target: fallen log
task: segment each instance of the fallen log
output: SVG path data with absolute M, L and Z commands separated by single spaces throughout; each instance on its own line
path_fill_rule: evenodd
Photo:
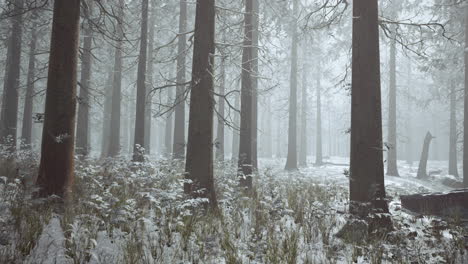
M 448 216 L 458 216 L 464 218 L 468 218 L 468 189 L 460 189 L 445 193 L 426 193 L 410 195 L 405 195 L 401 196 L 401 203 L 402 207 L 414 212 L 425 215 Z

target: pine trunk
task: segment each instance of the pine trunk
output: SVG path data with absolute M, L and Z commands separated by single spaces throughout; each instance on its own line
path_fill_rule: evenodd
M 258 170 L 258 95 L 258 82 L 259 68 L 258 57 L 259 35 L 259 0 L 253 0 L 252 27 L 252 46 L 251 50 L 252 54 L 252 90 L 252 165 L 253 169 Z
M 390 45 L 390 72 L 389 95 L 389 108 L 388 131 L 388 145 L 387 168 L 387 175 L 395 176 L 399 176 L 397 165 L 397 129 L 396 114 L 397 110 L 396 99 L 397 94 L 396 75 L 396 40 L 392 39 Z
M 449 144 L 449 169 L 448 171 L 449 175 L 453 175 L 458 177 L 457 160 L 457 141 L 456 106 L 456 101 L 455 86 L 452 84 L 450 88 L 450 121 Z
M 41 157 L 38 176 L 36 183 L 39 188 L 39 197 L 54 195 L 67 198 L 72 186 L 74 175 L 74 150 L 75 128 L 76 102 L 77 68 L 79 37 L 80 0 L 69 0 L 67 1 L 54 1 L 54 7 L 51 42 L 50 47 L 49 67 L 45 107 L 45 112 L 42 139 Z
M 308 72 L 309 45 L 306 39 L 303 43 L 303 63 L 302 84 L 301 107 L 301 131 L 300 135 L 301 137 L 300 141 L 300 145 L 299 166 L 307 166 L 307 125 L 307 88 L 308 82 L 307 78 Z
M 104 158 L 108 157 L 108 153 L 110 141 L 109 136 L 111 133 L 110 128 L 111 118 L 112 100 L 112 96 L 113 86 L 112 88 L 113 74 L 111 66 L 108 73 L 108 76 L 105 87 L 104 95 L 105 97 L 104 102 L 102 131 L 101 148 L 101 157 Z
M 463 152 L 463 184 L 466 189 L 468 186 L 468 4 L 465 8 L 465 38 L 464 61 L 465 72 L 464 83 L 464 131 Z
M 225 56 L 221 60 L 221 67 L 220 65 L 221 76 L 219 96 L 218 109 L 218 119 L 217 134 L 216 155 L 216 159 L 220 161 L 224 161 L 225 141 L 224 128 L 225 110 L 225 97 L 224 99 L 225 91 Z
M 29 49 L 29 57 L 28 70 L 26 91 L 24 107 L 23 115 L 22 130 L 22 144 L 21 146 L 25 149 L 30 149 L 32 141 L 32 128 L 33 120 L 32 122 L 33 108 L 33 100 L 35 84 L 34 85 L 35 71 L 35 56 L 37 43 L 37 39 L 36 24 L 34 24 L 31 30 L 31 39 Z
M 153 53 L 154 45 L 155 22 L 156 14 L 156 1 L 152 1 L 151 6 L 151 12 L 149 24 L 149 32 L 148 51 L 147 72 L 146 76 L 147 80 L 146 94 L 145 115 L 145 121 L 144 144 L 145 154 L 150 154 L 151 150 L 151 138 L 152 116 L 152 96 L 153 82 L 154 60 L 154 51 Z

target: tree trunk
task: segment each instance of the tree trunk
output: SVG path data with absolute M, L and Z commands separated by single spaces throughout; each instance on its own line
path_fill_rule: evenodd
M 465 70 L 464 87 L 464 131 L 463 152 L 463 182 L 465 187 L 468 187 L 468 4 L 465 8 L 465 38 L 464 61 Z
M 146 77 L 147 79 L 146 95 L 145 114 L 145 121 L 144 144 L 145 154 L 150 154 L 151 150 L 151 136 L 152 114 L 152 90 L 153 88 L 154 54 L 153 50 L 154 46 L 155 20 L 156 14 L 156 1 L 151 1 L 151 12 L 149 26 L 149 33 L 147 71 Z
M 223 56 L 221 60 L 221 67 L 220 65 L 221 76 L 219 96 L 218 109 L 218 119 L 216 147 L 216 159 L 220 161 L 224 161 L 225 141 L 224 129 L 225 109 L 225 97 L 224 99 L 225 91 L 225 57 Z
M 110 137 L 108 153 L 108 157 L 114 157 L 120 154 L 120 142 L 121 120 L 121 108 L 122 68 L 122 61 L 123 35 L 124 4 L 124 0 L 119 0 L 119 11 L 118 9 L 119 16 L 117 28 L 118 33 L 116 46 L 115 51 L 115 55 L 113 76 L 112 105 L 111 109 Z
M 104 158 L 108 157 L 109 146 L 110 142 L 109 136 L 111 133 L 110 127 L 111 119 L 112 100 L 112 96 L 113 86 L 112 87 L 113 76 L 112 67 L 109 68 L 108 78 L 106 82 L 104 95 L 105 97 L 104 101 L 103 120 L 102 134 L 101 145 L 101 157 Z
M 136 112 L 135 121 L 134 139 L 133 148 L 133 161 L 140 162 L 144 161 L 144 156 L 145 152 L 142 148 L 144 145 L 145 120 L 146 92 L 146 66 L 147 54 L 148 12 L 148 0 L 142 0 L 142 6 L 140 44 L 140 51 L 138 63 L 137 82 Z
M 195 24 L 194 43 L 191 90 L 188 139 L 186 165 L 186 177 L 191 180 L 191 183 L 185 183 L 184 188 L 185 192 L 195 197 L 199 197 L 208 198 L 212 208 L 217 208 L 217 201 L 214 186 L 213 163 L 213 124 L 214 104 L 213 91 L 214 93 L 213 80 L 213 67 L 215 48 L 215 0 L 197 0 Z
M 253 90 L 252 73 L 253 69 L 252 60 L 253 19 L 253 0 L 246 0 L 246 3 L 244 19 L 244 37 L 242 61 L 241 86 L 241 113 L 240 136 L 239 149 L 238 166 L 241 179 L 240 182 L 241 186 L 246 187 L 250 189 L 252 186 L 252 174 L 253 170 L 252 151 L 252 122 Z
M 308 69 L 309 47 L 308 42 L 306 37 L 303 43 L 303 62 L 302 85 L 301 108 L 301 131 L 300 135 L 301 137 L 300 142 L 300 146 L 299 165 L 306 167 L 307 165 L 307 124 L 307 91 L 308 79 L 307 81 Z
M 79 34 L 80 0 L 70 0 L 66 1 L 54 1 L 54 7 L 51 42 L 50 47 L 49 67 L 46 96 L 45 111 L 42 140 L 41 157 L 37 182 L 40 197 L 46 197 L 52 195 L 56 195 L 67 198 L 70 191 L 74 176 L 74 150 L 75 128 L 76 102 L 77 69 Z
M 89 20 L 92 18 L 92 2 L 90 0 L 85 10 L 85 14 L 86 20 L 83 27 L 83 48 L 81 62 L 82 60 L 81 69 L 81 75 L 78 105 L 78 113 L 76 141 L 76 153 L 81 156 L 87 156 L 89 153 L 89 121 L 90 99 L 90 86 L 92 62 L 92 56 L 91 52 L 92 46 L 93 34 Z
M 179 30 L 178 43 L 177 72 L 177 83 L 174 128 L 173 155 L 174 159 L 183 159 L 185 155 L 185 89 L 186 59 L 186 36 L 185 34 L 187 30 L 187 4 L 186 0 L 180 0 Z
M 352 56 L 351 135 L 350 182 L 350 212 L 355 214 L 366 213 L 371 209 L 388 213 L 388 205 L 386 201 L 382 146 L 382 124 L 379 43 L 378 12 L 378 2 L 371 0 L 353 2 L 353 35 Z
M 173 142 L 172 138 L 173 134 L 173 115 L 172 111 L 169 111 L 165 120 L 165 154 L 168 159 L 172 156 L 172 150 Z M 173 90 L 169 88 L 167 91 L 167 104 L 168 106 L 172 105 L 174 101 L 173 96 Z
M 16 0 L 12 2 L 14 6 L 11 18 L 11 33 L 8 40 L 7 57 L 6 61 L 2 106 L 0 114 L 0 144 L 7 145 L 10 150 L 14 151 L 16 147 L 18 104 L 18 94 L 20 74 L 21 53 L 22 35 L 22 30 L 23 18 L 21 14 L 23 11 L 23 0 Z
M 290 81 L 289 111 L 289 117 L 288 140 L 288 152 L 287 159 L 285 167 L 286 170 L 297 170 L 297 103 L 297 73 L 298 69 L 297 54 L 298 35 L 297 30 L 297 18 L 299 6 L 298 5 L 298 0 L 293 0 L 293 19 L 291 32 L 292 32 L 291 64 Z
M 387 175 L 395 176 L 399 176 L 397 165 L 397 128 L 396 115 L 397 111 L 396 98 L 396 92 L 397 88 L 396 81 L 396 40 L 392 39 L 390 45 L 390 71 L 389 94 L 389 108 L 388 131 L 388 145 L 387 168 Z M 394 38 L 397 36 L 393 35 Z
M 29 59 L 27 80 L 26 93 L 25 98 L 23 118 L 22 127 L 22 144 L 21 146 L 25 149 L 30 149 L 32 141 L 32 128 L 33 120 L 32 122 L 33 108 L 33 101 L 34 91 L 35 83 L 34 85 L 35 71 L 35 55 L 36 51 L 37 35 L 36 28 L 37 24 L 35 22 L 31 30 L 31 39 L 29 49 Z
M 252 165 L 253 169 L 258 170 L 258 82 L 259 68 L 258 57 L 259 35 L 259 0 L 252 0 L 253 9 L 252 16 L 252 46 L 251 50 L 252 54 L 252 74 L 251 78 L 252 82 Z
M 239 95 L 238 93 L 234 93 L 235 98 L 235 102 L 234 103 L 236 111 L 235 110 L 234 113 L 234 125 L 232 129 L 232 136 L 233 134 L 232 143 L 232 155 L 231 159 L 234 160 L 238 158 L 239 154 L 239 141 L 240 137 L 238 129 L 240 125 L 240 116 L 238 112 L 237 112 L 240 108 L 240 104 Z
M 422 179 L 426 178 L 428 177 L 427 172 L 427 164 L 429 153 L 430 144 L 433 138 L 434 138 L 429 131 L 427 133 L 424 140 L 423 148 L 420 160 L 417 174 L 417 178 Z
M 457 142 L 456 107 L 456 100 L 455 87 L 452 83 L 450 89 L 450 118 L 449 153 L 449 166 L 448 173 L 457 177 L 458 177 L 457 160 Z
M 321 80 L 320 63 L 318 63 L 317 66 L 317 76 L 316 99 L 316 108 L 317 106 L 316 113 L 316 153 L 315 166 L 321 166 L 323 163 L 323 149 L 322 126 L 322 114 L 321 107 L 322 109 L 321 98 Z M 319 53 L 317 56 L 320 57 Z M 320 59 L 317 60 L 320 62 Z
M 406 155 L 407 163 L 411 166 L 413 162 L 413 158 L 412 137 L 412 109 L 411 92 L 411 88 L 410 88 L 412 84 L 411 82 L 412 72 L 411 60 L 408 60 L 408 69 L 407 90 L 407 103 L 408 111 L 406 115 L 407 121 L 407 134 L 406 151 Z

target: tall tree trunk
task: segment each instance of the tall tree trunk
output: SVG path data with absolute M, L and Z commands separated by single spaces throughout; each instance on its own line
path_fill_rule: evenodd
M 215 48 L 215 0 L 197 0 L 195 24 L 194 43 L 191 90 L 188 139 L 186 165 L 186 177 L 192 181 L 191 183 L 186 183 L 184 187 L 185 191 L 193 196 L 208 198 L 212 208 L 217 208 L 217 201 L 214 186 L 213 163 L 213 124 L 214 102 L 213 94 L 214 90 L 213 83 L 213 68 Z
M 300 135 L 301 137 L 300 141 L 300 145 L 299 166 L 307 166 L 307 125 L 307 90 L 308 82 L 307 78 L 308 72 L 309 47 L 307 37 L 306 38 L 303 43 L 303 62 L 302 85 L 301 108 L 301 131 Z
M 289 117 L 288 140 L 288 152 L 285 170 L 297 170 L 297 103 L 297 73 L 298 69 L 297 54 L 298 53 L 297 48 L 298 41 L 297 24 L 298 7 L 298 0 L 293 0 L 293 19 L 291 32 L 292 32 L 291 64 L 290 81 L 289 111 Z
M 316 104 L 317 109 L 316 116 L 316 155 L 315 164 L 317 166 L 321 166 L 323 163 L 323 150 L 322 125 L 321 96 L 321 80 L 320 63 L 318 63 L 317 66 L 317 79 L 316 96 L 317 106 Z
M 241 178 L 240 182 L 241 186 L 246 187 L 250 189 L 252 186 L 252 174 L 253 170 L 252 151 L 252 120 L 253 92 L 252 73 L 253 69 L 252 60 L 253 19 L 253 0 L 246 0 L 246 3 L 244 19 L 244 36 L 242 62 L 241 85 L 241 116 L 240 133 L 239 152 L 238 165 Z
M 468 187 L 468 4 L 465 8 L 465 38 L 464 61 L 465 70 L 464 87 L 464 131 L 463 152 L 463 181 L 464 187 Z
M 428 177 L 427 172 L 427 160 L 428 162 L 430 144 L 433 138 L 434 138 L 429 131 L 427 133 L 424 140 L 423 148 L 419 164 L 419 166 L 417 174 L 417 178 L 421 179 L 426 178 Z
M 142 6 L 140 44 L 140 51 L 138 64 L 137 81 L 136 111 L 135 122 L 134 138 L 133 151 L 133 161 L 140 162 L 144 161 L 144 151 L 142 148 L 144 145 L 145 119 L 146 93 L 146 66 L 147 54 L 148 12 L 148 0 L 142 0 Z
M 123 37 L 124 0 L 119 0 L 119 4 L 118 11 L 119 16 L 117 28 L 118 33 L 116 46 L 115 51 L 114 62 L 112 99 L 110 131 L 110 137 L 108 153 L 108 157 L 114 157 L 120 154 L 120 142 L 121 120 L 122 75 L 122 61 Z
M 180 0 L 179 28 L 178 45 L 177 70 L 177 83 L 174 128 L 173 155 L 174 159 L 183 159 L 185 155 L 185 89 L 186 61 L 186 36 L 185 34 L 187 30 L 187 0 Z
M 80 0 L 70 0 L 66 1 L 54 1 L 54 8 L 50 49 L 49 66 L 42 140 L 41 157 L 38 176 L 36 183 L 39 188 L 39 196 L 44 197 L 55 195 L 66 198 L 71 190 L 74 176 L 74 150 L 75 128 L 76 102 L 77 69 L 79 34 Z
M 108 157 L 109 146 L 110 142 L 109 136 L 111 133 L 110 127 L 111 123 L 112 96 L 113 87 L 112 84 L 113 80 L 113 76 L 112 67 L 109 67 L 108 77 L 106 82 L 104 94 L 105 97 L 104 102 L 103 117 L 102 121 L 103 121 L 101 145 L 101 158 L 105 158 Z
M 92 1 L 89 1 L 87 7 L 84 12 L 87 20 L 84 22 L 83 31 L 83 46 L 81 70 L 81 75 L 79 95 L 78 113 L 76 141 L 76 154 L 83 156 L 87 156 L 89 153 L 89 121 L 90 99 L 90 86 L 92 62 L 92 54 L 91 54 L 93 34 L 90 21 L 89 21 L 92 17 Z
M 223 56 L 221 60 L 221 67 L 220 65 L 221 76 L 219 96 L 218 111 L 218 117 L 217 136 L 216 155 L 216 159 L 220 161 L 224 161 L 225 141 L 224 129 L 225 109 L 225 97 L 224 99 L 225 91 L 225 57 Z
M 392 38 L 390 45 L 390 71 L 389 94 L 389 102 L 388 137 L 388 145 L 387 168 L 387 175 L 395 176 L 399 176 L 397 164 L 397 125 L 396 118 L 397 108 L 396 98 L 397 94 L 396 73 L 396 40 Z M 395 34 L 392 34 L 393 38 L 396 38 Z
M 258 57 L 259 35 L 259 0 L 253 0 L 252 27 L 252 49 L 251 47 L 252 57 L 252 93 L 252 165 L 253 169 L 258 170 L 258 82 L 259 68 Z
M 239 154 L 239 141 L 240 137 L 238 129 L 240 124 L 240 116 L 238 112 L 234 110 L 234 125 L 232 129 L 232 136 L 233 134 L 232 143 L 232 155 L 231 159 L 234 160 L 238 158 Z M 235 104 L 235 109 L 238 110 L 240 109 L 240 104 L 239 95 L 238 93 L 234 93 L 235 99 L 234 106 Z
M 154 56 L 153 48 L 154 48 L 155 21 L 156 15 L 156 8 L 157 6 L 156 1 L 151 1 L 151 12 L 149 24 L 149 32 L 148 51 L 147 72 L 146 76 L 147 80 L 146 94 L 145 115 L 145 121 L 144 144 L 145 154 L 150 154 L 151 150 L 151 137 L 152 115 L 152 91 L 153 86 Z
M 457 141 L 456 108 L 456 101 L 455 86 L 451 83 L 450 90 L 450 120 L 449 153 L 449 168 L 448 173 L 457 177 L 458 177 L 457 160 Z
M 406 155 L 407 163 L 411 166 L 413 162 L 412 133 L 412 109 L 411 92 L 411 88 L 410 88 L 412 84 L 411 82 L 412 72 L 411 60 L 408 60 L 408 69 L 407 90 L 407 105 L 408 111 L 406 115 L 407 121 L 407 134 L 406 151 Z
M 367 204 L 371 203 L 371 208 L 383 212 L 388 212 L 388 205 L 385 198 L 384 172 L 382 146 L 382 124 L 381 99 L 379 44 L 378 11 L 378 2 L 373 0 L 354 1 L 353 6 L 352 83 L 351 136 L 350 183 L 350 211 L 356 214 L 368 212 Z
M 35 62 L 35 55 L 36 51 L 37 35 L 36 28 L 37 24 L 35 22 L 31 30 L 31 39 L 29 49 L 29 59 L 27 80 L 26 93 L 25 98 L 23 118 L 22 127 L 22 147 L 25 149 L 30 149 L 32 141 L 32 129 L 33 99 L 34 94 Z
M 11 26 L 10 35 L 8 41 L 7 55 L 5 71 L 4 86 L 2 102 L 2 106 L 0 114 L 0 144 L 6 144 L 12 152 L 16 148 L 18 104 L 18 96 L 21 56 L 22 32 L 23 19 L 22 15 L 24 3 L 23 0 L 16 0 L 11 2 L 13 3 L 13 12 L 11 18 Z
M 265 128 L 264 126 L 265 132 L 265 153 L 265 157 L 268 158 L 272 158 L 273 156 L 273 145 L 272 138 L 273 134 L 272 117 L 271 100 L 271 96 L 267 96 L 266 100 L 267 100 L 265 113 L 266 117 L 264 118 L 265 120 Z
M 173 115 L 172 111 L 171 111 L 167 113 L 167 116 L 165 120 L 165 153 L 166 157 L 170 158 L 172 155 L 172 150 L 173 142 L 172 138 L 173 134 Z M 171 89 L 167 90 L 167 104 L 168 106 L 172 105 L 174 101 L 173 96 L 173 91 L 174 90 Z

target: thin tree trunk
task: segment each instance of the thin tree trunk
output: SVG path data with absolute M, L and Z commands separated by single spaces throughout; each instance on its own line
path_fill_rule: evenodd
M 216 159 L 220 161 L 224 161 L 225 141 L 224 129 L 225 109 L 224 111 L 225 105 L 225 97 L 224 99 L 225 91 L 225 57 L 223 56 L 221 60 L 221 67 L 220 65 L 221 76 L 219 96 L 218 111 L 218 117 L 217 136 L 216 155 Z
M 148 0 L 142 0 L 141 26 L 140 43 L 140 51 L 138 64 L 137 81 L 136 113 L 135 120 L 134 140 L 133 147 L 133 161 L 140 162 L 144 161 L 144 157 L 145 151 L 141 148 L 144 146 L 145 130 L 145 123 L 146 89 L 146 66 L 147 54 L 148 12 Z
M 307 81 L 308 69 L 309 47 L 307 39 L 303 43 L 303 67 L 302 80 L 301 113 L 301 131 L 300 135 L 301 137 L 300 141 L 300 145 L 299 166 L 307 166 L 307 125 L 307 93 L 308 79 Z
M 15 0 L 11 19 L 11 33 L 8 40 L 7 57 L 6 61 L 2 106 L 0 114 L 0 144 L 6 144 L 11 151 L 15 150 L 16 146 L 18 110 L 18 94 L 20 74 L 21 53 L 22 35 L 22 30 L 23 18 L 21 14 L 23 11 L 23 0 Z
M 419 166 L 417 174 L 417 178 L 421 179 L 426 178 L 428 177 L 427 172 L 427 164 L 429 153 L 430 144 L 433 138 L 434 138 L 429 131 L 427 133 L 424 140 L 423 148 L 419 164 Z
M 171 111 L 167 113 L 167 116 L 165 120 L 165 154 L 168 158 L 172 157 L 172 150 L 173 142 L 172 138 L 173 134 L 173 115 L 172 111 Z M 173 96 L 173 91 L 174 90 L 171 89 L 167 90 L 167 104 L 168 106 L 172 105 L 174 101 Z
M 294 16 L 291 30 L 292 34 L 291 64 L 290 81 L 289 111 L 289 117 L 288 140 L 288 152 L 287 159 L 285 167 L 286 170 L 297 170 L 297 105 L 297 76 L 298 66 L 297 57 L 298 53 L 297 48 L 298 41 L 297 24 L 297 18 L 299 6 L 298 5 L 298 0 L 293 0 L 293 16 Z
M 390 45 L 390 71 L 389 94 L 389 106 L 388 129 L 388 145 L 387 168 L 387 175 L 395 176 L 399 176 L 397 164 L 397 127 L 396 116 L 397 108 L 396 98 L 397 94 L 396 73 L 396 41 L 392 38 Z
M 411 60 L 408 60 L 408 69 L 407 90 L 407 102 L 408 112 L 406 116 L 407 118 L 407 134 L 406 151 L 406 155 L 407 163 L 411 166 L 413 162 L 413 158 L 412 137 L 412 111 L 411 92 L 411 88 L 410 90 L 411 85 L 412 69 L 411 64 Z
M 244 37 L 242 61 L 241 86 L 241 116 L 240 133 L 239 152 L 238 165 L 241 179 L 240 182 L 241 186 L 251 189 L 252 185 L 252 174 L 253 170 L 252 151 L 252 114 L 253 98 L 252 100 L 253 93 L 252 72 L 253 68 L 252 61 L 252 50 L 253 28 L 253 0 L 246 0 L 246 3 L 244 19 Z
M 322 116 L 321 107 L 322 109 L 321 102 L 321 76 L 320 67 L 318 63 L 317 72 L 317 77 L 316 98 L 317 103 L 316 108 L 317 106 L 316 113 L 316 153 L 315 166 L 321 166 L 323 163 L 323 151 L 322 130 Z
M 110 141 L 109 136 L 111 133 L 110 126 L 111 120 L 112 98 L 113 88 L 112 84 L 113 80 L 113 74 L 111 66 L 108 74 L 108 78 L 106 82 L 104 94 L 105 97 L 104 102 L 103 117 L 103 121 L 101 145 L 101 157 L 103 158 L 108 157 L 108 153 Z
M 41 155 L 38 177 L 36 183 L 39 188 L 39 196 L 44 197 L 55 195 L 66 198 L 71 190 L 74 176 L 74 149 L 75 129 L 77 70 L 79 35 L 80 0 L 69 0 L 67 1 L 54 1 L 54 8 L 49 60 L 49 65 L 45 109 L 45 115 L 43 129 Z
M 350 178 L 350 212 L 357 214 L 370 212 L 368 206 L 370 202 L 372 209 L 388 213 L 388 205 L 385 198 L 384 172 L 382 146 L 382 124 L 381 101 L 379 43 L 378 12 L 378 2 L 371 0 L 353 2 L 353 33 L 352 76 L 351 143 Z
M 232 143 L 232 155 L 231 159 L 234 160 L 238 158 L 239 154 L 239 133 L 238 129 L 240 124 L 240 117 L 239 113 L 236 111 L 234 113 L 234 125 L 232 129 L 232 136 L 233 134 Z M 240 104 L 239 95 L 238 93 L 233 93 L 235 97 L 235 103 L 234 101 L 235 109 L 237 110 L 241 109 L 240 108 Z
M 457 160 L 457 142 L 456 107 L 456 100 L 455 87 L 452 83 L 450 89 L 450 120 L 449 153 L 449 168 L 448 173 L 457 177 L 458 177 Z
M 185 89 L 186 61 L 186 37 L 185 33 L 187 30 L 187 4 L 186 0 L 180 0 L 179 28 L 178 45 L 177 70 L 177 78 L 176 101 L 174 121 L 174 126 L 173 159 L 183 159 L 185 155 Z
M 217 208 L 217 201 L 214 186 L 213 163 L 213 124 L 214 102 L 213 94 L 214 90 L 213 81 L 213 68 L 215 48 L 215 0 L 197 0 L 195 24 L 194 43 L 191 90 L 188 139 L 186 165 L 186 177 L 192 181 L 191 183 L 186 183 L 184 187 L 185 192 L 197 197 L 208 198 L 212 208 Z
M 259 35 L 259 0 L 253 0 L 252 27 L 252 46 L 251 50 L 252 54 L 252 90 L 252 165 L 253 169 L 258 170 L 258 82 L 259 68 L 258 57 Z
M 465 70 L 464 85 L 464 131 L 463 152 L 463 181 L 464 187 L 468 187 L 468 4 L 465 8 L 465 38 L 464 61 Z
M 113 76 L 112 105 L 111 109 L 110 137 L 108 155 L 110 157 L 114 157 L 120 154 L 120 142 L 121 120 L 121 110 L 122 68 L 122 60 L 123 38 L 123 28 L 124 10 L 123 12 L 124 4 L 124 0 L 119 0 L 119 11 L 118 9 L 119 16 L 117 28 L 118 33 L 116 46 L 115 51 L 114 69 Z
M 28 68 L 27 83 L 25 99 L 24 108 L 22 127 L 22 144 L 21 146 L 25 149 L 30 149 L 32 141 L 32 129 L 33 99 L 34 92 L 35 64 L 35 59 L 36 47 L 37 39 L 36 24 L 35 22 L 31 30 L 31 39 L 29 49 L 29 61 Z
M 151 149 L 151 137 L 152 115 L 152 97 L 153 93 L 151 91 L 153 87 L 154 55 L 153 49 L 154 47 L 155 20 L 156 16 L 156 8 L 157 6 L 156 1 L 151 1 L 151 12 L 149 24 L 149 33 L 147 71 L 146 77 L 147 79 L 146 95 L 145 114 L 145 124 L 144 143 L 145 153 L 150 155 Z
M 90 99 L 90 84 L 92 68 L 92 56 L 91 52 L 92 46 L 93 34 L 89 20 L 92 16 L 92 1 L 89 2 L 85 11 L 85 15 L 87 20 L 84 24 L 83 29 L 83 49 L 81 61 L 82 61 L 81 68 L 81 75 L 79 95 L 78 113 L 76 135 L 76 153 L 81 156 L 87 156 L 89 153 L 89 121 Z

